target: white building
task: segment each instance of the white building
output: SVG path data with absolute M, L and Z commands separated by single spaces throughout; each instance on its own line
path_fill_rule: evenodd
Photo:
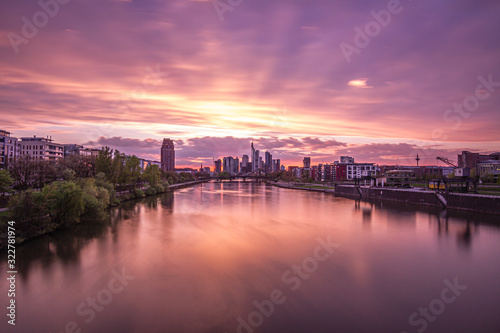
M 347 180 L 354 180 L 355 178 L 359 178 L 369 176 L 375 176 L 376 174 L 376 166 L 372 163 L 353 163 L 351 164 L 347 164 Z
M 56 143 L 55 144 L 51 138 L 38 137 L 34 136 L 35 137 L 22 137 L 18 143 L 19 157 L 27 157 L 33 160 L 39 160 L 56 161 L 60 159 L 64 158 L 64 145 Z

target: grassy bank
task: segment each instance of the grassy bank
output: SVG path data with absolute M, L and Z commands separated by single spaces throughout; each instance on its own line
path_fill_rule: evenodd
M 119 205 L 124 202 L 164 193 L 179 188 L 191 186 L 204 181 L 198 181 L 175 184 L 169 186 L 167 182 L 160 183 L 153 186 L 142 187 L 116 193 L 112 184 L 103 180 L 92 179 L 81 179 L 74 181 L 58 181 L 45 186 L 41 191 L 28 190 L 13 195 L 9 203 L 9 210 L 0 212 L 0 249 L 5 248 L 7 239 L 7 221 L 15 221 L 16 237 L 16 245 L 29 240 L 65 227 L 70 227 L 79 223 L 97 223 L 106 221 L 109 216 L 109 208 Z

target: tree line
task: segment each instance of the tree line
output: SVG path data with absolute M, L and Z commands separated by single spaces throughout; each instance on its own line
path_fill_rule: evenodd
M 170 185 L 181 182 L 194 181 L 193 175 L 189 173 L 164 172 L 156 165 L 149 164 L 143 171 L 139 157 L 124 154 L 119 151 L 104 147 L 97 156 L 70 155 L 56 163 L 51 161 L 29 159 L 22 156 L 15 161 L 8 170 L 0 170 L 0 190 L 4 199 L 8 197 L 8 218 L 16 221 L 18 241 L 36 236 L 64 226 L 70 226 L 83 221 L 105 221 L 108 215 L 107 208 L 127 199 L 137 198 L 167 191 Z M 5 192 L 10 192 L 10 196 L 4 196 Z M 0 233 L 0 241 L 4 238 Z

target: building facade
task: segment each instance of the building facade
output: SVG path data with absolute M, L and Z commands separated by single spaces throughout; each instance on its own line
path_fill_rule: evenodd
M 11 133 L 0 129 L 0 169 L 7 168 L 14 163 L 18 155 L 18 139 L 11 136 Z
M 18 143 L 19 151 L 19 158 L 27 158 L 31 160 L 42 160 L 56 162 L 59 160 L 64 158 L 64 145 L 62 144 L 54 143 L 52 139 L 48 137 L 38 137 L 35 136 L 31 137 L 22 137 Z
M 161 169 L 164 171 L 175 171 L 175 153 L 174 142 L 168 138 L 164 138 L 161 149 Z

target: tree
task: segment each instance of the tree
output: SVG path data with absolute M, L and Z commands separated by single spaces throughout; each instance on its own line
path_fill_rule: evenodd
M 45 186 L 42 192 L 43 198 L 46 203 L 48 213 L 53 221 L 60 225 L 67 225 L 79 222 L 80 217 L 84 210 L 84 193 L 82 189 L 73 182 L 69 181 L 58 181 Z
M 44 219 L 47 214 L 47 210 L 45 201 L 41 192 L 34 192 L 31 190 L 19 192 L 11 196 L 9 200 L 9 206 L 12 218 L 14 220 L 24 226 L 23 222 L 28 222 L 31 224 L 34 222 L 38 222 Z
M 69 181 L 74 181 L 76 177 L 75 178 L 76 174 L 75 171 L 72 169 L 66 169 L 62 172 L 62 176 L 64 180 Z
M 98 155 L 95 160 L 95 170 L 96 174 L 101 172 L 102 173 L 103 173 L 108 180 L 112 181 L 113 174 L 112 170 L 113 158 L 113 149 L 112 151 L 108 146 L 104 147 L 100 150 Z
M 74 154 L 66 157 L 59 162 L 59 174 L 62 174 L 66 169 L 70 169 L 74 171 L 76 178 L 85 178 L 94 177 L 96 173 L 96 166 L 97 158 L 93 156 L 85 156 Z
M 145 170 L 143 174 L 144 180 L 148 181 L 149 185 L 153 187 L 157 185 L 160 179 L 161 175 L 158 165 L 148 165 Z
M 5 170 L 1 169 L 3 170 L 0 170 L 0 192 L 2 192 L 2 195 L 5 195 L 5 192 L 10 192 L 13 182 L 14 182 L 9 172 L 10 171 Z
M 474 179 L 478 178 L 477 177 L 476 167 L 473 167 L 470 171 L 470 177 Z
M 125 159 L 124 180 L 125 179 L 124 183 L 129 185 L 131 190 L 136 188 L 137 184 L 141 181 L 141 171 L 140 162 L 139 158 L 134 155 L 130 156 L 127 156 Z
M 184 179 L 184 181 L 190 182 L 188 181 L 193 181 L 195 180 L 194 177 L 191 173 L 187 172 L 180 172 L 179 175 L 182 178 L 180 179 Z
M 32 186 L 35 176 L 36 167 L 35 162 L 29 159 L 28 156 L 22 156 L 15 161 L 12 165 L 12 175 L 14 179 L 16 187 L 23 190 L 27 189 Z

